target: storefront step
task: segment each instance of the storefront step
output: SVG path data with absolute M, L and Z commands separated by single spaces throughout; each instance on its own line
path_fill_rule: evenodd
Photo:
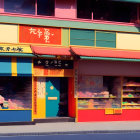
M 1 123 L 0 121 L 0 126 L 6 126 L 19 125 L 35 125 L 35 122 L 7 122 Z
M 75 122 L 75 118 L 67 117 L 56 117 L 52 118 L 40 119 L 35 119 L 34 122 L 37 123 L 45 123 L 58 122 Z

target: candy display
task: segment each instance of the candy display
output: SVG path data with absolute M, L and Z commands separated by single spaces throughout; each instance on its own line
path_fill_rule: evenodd
M 89 109 L 87 108 L 91 109 L 94 108 L 92 109 L 105 108 L 120 108 L 120 100 L 112 99 L 79 99 L 78 102 L 78 108 Z
M 7 100 L 2 96 L 0 94 L 0 109 L 24 109 L 23 105 L 24 107 L 24 105 L 21 101 L 17 100 L 13 100 L 9 99 Z
M 123 100 L 122 102 L 123 108 L 128 109 L 136 108 L 140 108 L 140 83 L 139 78 L 124 78 L 123 85 L 123 96 L 122 94 Z
M 96 92 L 89 92 L 87 91 L 85 92 L 80 91 L 76 94 L 78 94 L 78 97 L 109 97 L 109 92 L 108 91 Z
M 78 80 L 78 89 L 77 94 L 79 99 L 78 100 L 78 108 L 84 109 L 89 108 L 89 109 L 110 108 L 120 108 L 121 106 L 121 86 L 121 82 L 120 78 L 116 77 L 102 76 L 80 76 Z

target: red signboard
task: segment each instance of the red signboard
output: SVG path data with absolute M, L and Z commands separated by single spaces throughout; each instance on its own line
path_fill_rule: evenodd
M 19 42 L 22 43 L 31 43 L 46 44 L 50 44 L 61 45 L 61 28 L 44 27 L 36 26 L 28 26 L 20 25 L 19 28 Z

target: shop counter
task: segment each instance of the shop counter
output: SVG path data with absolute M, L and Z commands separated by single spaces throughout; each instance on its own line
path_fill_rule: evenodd
M 11 122 L 28 122 L 32 121 L 32 110 L 27 109 L 29 110 L 14 110 L 2 109 L 4 110 L 0 110 L 0 123 Z

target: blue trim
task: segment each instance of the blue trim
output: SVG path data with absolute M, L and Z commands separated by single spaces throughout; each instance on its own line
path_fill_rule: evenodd
M 0 51 L 0 56 L 17 56 L 30 57 L 35 57 L 35 55 L 33 54 L 21 53 L 1 53 Z
M 11 58 L 0 58 L 0 74 L 3 76 L 11 76 L 12 75 L 11 62 Z
M 32 58 L 17 58 L 17 75 L 20 76 L 25 76 L 30 75 L 31 77 L 32 73 Z
M 32 111 L 30 110 L 0 110 L 0 122 L 27 122 L 32 121 Z

